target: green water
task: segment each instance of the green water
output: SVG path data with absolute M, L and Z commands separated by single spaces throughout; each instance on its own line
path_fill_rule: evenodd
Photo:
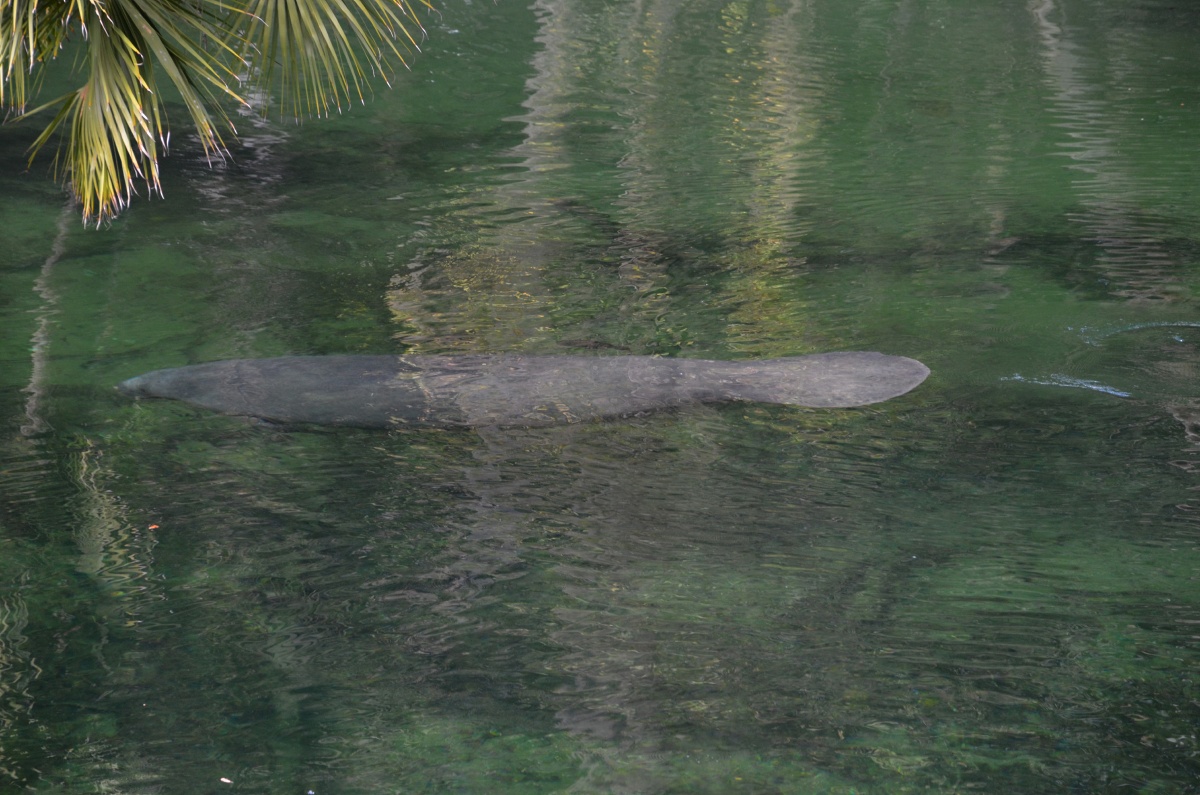
M 32 128 L 4 128 L 0 151 L 0 793 L 382 793 L 1200 793 L 1200 311 L 1200 59 L 1200 10 L 1164 0 L 796 2 L 454 2 L 430 19 L 424 54 L 369 105 L 305 127 L 246 118 L 231 162 L 212 170 L 181 129 L 164 164 L 165 199 L 141 200 L 107 230 L 82 229 L 41 165 L 22 171 Z M 146 370 L 225 358 L 294 354 L 502 352 L 748 358 L 858 349 L 917 357 L 934 373 L 916 393 L 866 409 L 827 411 L 740 404 L 544 430 L 376 432 L 258 425 L 165 402 L 131 403 L 111 387 Z

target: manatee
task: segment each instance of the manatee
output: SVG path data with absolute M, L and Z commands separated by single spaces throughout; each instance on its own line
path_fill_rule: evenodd
M 826 408 L 856 407 L 884 401 L 909 392 L 925 380 L 929 368 L 914 359 L 871 352 L 840 352 L 753 361 L 718 361 L 637 356 L 418 355 L 339 355 L 230 360 L 155 371 L 126 380 L 117 387 L 129 396 L 177 399 L 208 410 L 280 422 L 373 428 L 435 427 L 540 426 L 635 415 L 689 404 L 742 401 Z

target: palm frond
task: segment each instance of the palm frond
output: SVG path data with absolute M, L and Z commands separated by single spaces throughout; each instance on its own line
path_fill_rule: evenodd
M 283 110 L 298 115 L 322 115 L 353 100 L 363 101 L 369 75 L 384 76 L 418 47 L 416 35 L 424 35 L 413 4 L 430 7 L 429 0 L 0 0 L 0 105 L 17 111 L 17 120 L 50 110 L 54 114 L 31 148 L 30 161 L 60 132 L 64 140 L 53 161 L 57 175 L 67 180 L 82 206 L 85 220 L 100 223 L 116 215 L 134 196 L 139 179 L 153 192 L 161 192 L 157 159 L 166 142 L 165 108 L 159 81 L 173 85 L 208 156 L 225 156 L 221 128 L 236 132 L 222 105 L 224 99 L 248 105 L 232 87 L 245 79 L 271 89 L 276 78 L 281 82 Z M 25 103 L 35 91 L 41 65 L 55 57 L 72 34 L 82 37 L 86 77 L 81 87 L 27 112 Z
M 108 0 L 107 7 L 122 36 L 137 33 L 130 43 L 142 54 L 145 76 L 149 77 L 153 63 L 161 68 L 179 94 L 207 153 L 221 152 L 224 148 L 216 121 L 232 130 L 232 125 L 220 102 L 222 95 L 244 105 L 246 101 L 230 88 L 238 73 L 226 66 L 222 54 L 237 56 L 223 41 L 225 33 L 205 11 L 205 6 L 176 0 Z M 201 45 L 201 41 L 214 42 L 223 52 L 212 52 Z M 156 114 L 160 111 L 161 99 L 153 93 L 152 105 Z
M 55 158 L 56 171 L 69 179 L 74 192 L 81 202 L 85 219 L 106 220 L 125 206 L 133 193 L 135 178 L 140 177 L 155 189 L 158 185 L 157 150 L 161 119 L 144 75 L 140 55 L 127 38 L 119 35 L 93 36 L 88 48 L 89 74 L 84 85 L 57 101 L 58 111 L 32 146 L 34 156 L 60 127 L 67 125 L 65 150 L 60 150 Z
M 223 41 L 224 35 L 200 5 L 174 0 L 106 0 L 73 0 L 86 3 L 79 26 L 87 35 L 87 79 L 83 86 L 64 97 L 22 114 L 21 119 L 55 106 L 58 111 L 31 147 L 31 161 L 58 130 L 66 128 L 65 150 L 55 155 L 56 172 L 67 179 L 82 206 L 85 220 L 106 221 L 126 206 L 141 179 L 151 191 L 161 192 L 158 167 L 159 147 L 166 144 L 163 100 L 156 86 L 156 67 L 162 70 L 181 98 L 207 154 L 221 156 L 225 149 L 218 125 L 233 128 L 218 99 L 223 94 L 245 104 L 229 87 L 235 75 L 220 59 L 198 44 L 202 37 Z
M 53 58 L 61 48 L 70 29 L 71 18 L 82 10 L 81 0 L 68 0 L 64 2 L 39 2 L 35 0 L 7 0 L 0 11 L 0 105 L 22 111 L 31 92 L 28 81 L 39 63 L 48 58 Z
M 281 87 L 282 112 L 297 115 L 323 115 L 352 101 L 363 102 L 368 76 L 379 75 L 386 80 L 395 64 L 406 66 L 405 56 L 419 49 L 416 37 L 425 35 L 411 0 L 247 0 L 244 30 L 239 31 L 243 60 L 259 67 L 249 78 L 270 87 L 278 77 Z M 420 6 L 431 7 L 428 0 L 416 0 Z

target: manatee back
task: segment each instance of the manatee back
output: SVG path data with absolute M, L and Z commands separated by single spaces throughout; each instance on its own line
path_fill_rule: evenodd
M 606 357 L 497 355 L 479 363 L 472 378 L 454 383 L 452 389 L 433 388 L 433 392 L 441 397 L 454 400 L 471 425 L 534 426 L 575 423 L 602 418 L 629 416 L 694 402 L 697 398 L 688 388 L 690 360 L 678 360 L 644 356 L 616 356 Z M 427 385 L 435 384 L 432 368 L 423 363 L 427 370 L 419 377 Z M 451 360 L 458 357 L 425 357 L 426 361 L 433 359 Z M 457 364 L 446 362 L 440 366 L 455 369 Z

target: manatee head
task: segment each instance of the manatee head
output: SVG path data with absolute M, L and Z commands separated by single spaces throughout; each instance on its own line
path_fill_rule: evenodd
M 149 372 L 142 375 L 129 378 L 116 385 L 116 391 L 127 397 L 168 397 L 155 392 L 157 372 Z
M 126 396 L 137 398 L 157 398 L 181 400 L 197 406 L 225 413 L 254 413 L 251 406 L 246 402 L 247 390 L 239 387 L 236 369 L 231 362 L 216 362 L 205 364 L 154 371 L 128 379 L 118 384 L 117 389 Z
M 400 357 L 345 356 L 301 357 L 227 360 L 151 372 L 124 381 L 116 387 L 128 397 L 173 399 L 223 414 L 254 417 L 285 423 L 308 423 L 370 427 L 390 427 L 396 415 L 419 414 L 424 407 L 424 394 L 418 389 L 403 389 L 404 383 L 396 380 Z M 416 406 L 405 405 L 405 396 Z

